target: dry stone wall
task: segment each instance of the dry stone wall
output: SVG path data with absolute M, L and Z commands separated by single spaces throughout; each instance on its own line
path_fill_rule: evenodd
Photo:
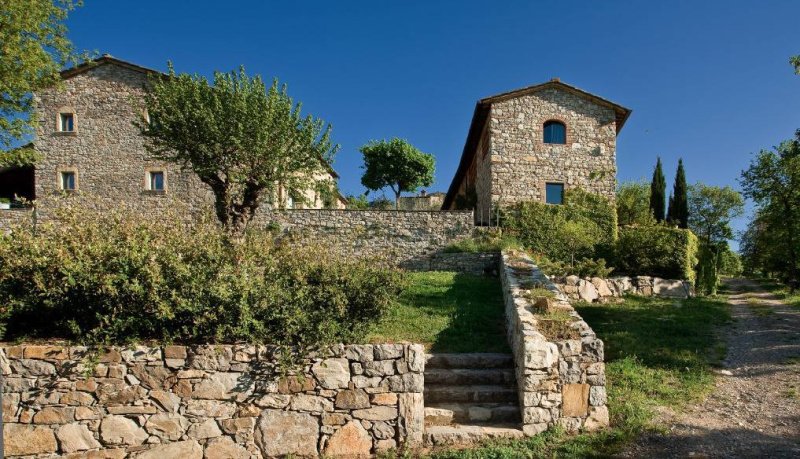
M 2 209 L 0 212 L 0 232 L 8 230 L 13 226 L 29 219 L 33 218 L 32 210 L 27 209 Z
M 580 300 L 590 302 L 603 302 L 629 294 L 643 296 L 654 296 L 670 298 L 689 298 L 694 296 L 694 289 L 690 281 L 664 279 L 648 276 L 638 276 L 630 277 L 624 276 L 605 279 L 597 277 L 583 278 L 574 276 L 556 277 L 552 279 L 559 290 L 573 300 Z
M 422 440 L 424 418 L 422 393 L 425 358 L 422 346 L 410 344 L 336 346 L 308 360 L 297 375 L 276 377 L 274 348 L 249 345 L 146 346 L 99 348 L 33 345 L 13 345 L 0 348 L 0 365 L 3 375 L 3 430 L 6 457 L 43 457 L 166 458 L 225 458 L 366 456 L 401 446 L 416 447 Z
M 526 435 L 535 435 L 555 425 L 559 425 L 569 431 L 594 430 L 608 426 L 609 418 L 607 406 L 603 343 L 570 305 L 568 301 L 526 255 L 504 252 L 501 261 L 500 274 L 503 286 L 506 313 L 508 338 L 514 355 L 520 406 L 522 410 L 523 430 Z M 556 299 L 547 301 L 547 307 L 568 315 L 570 327 L 574 330 L 574 336 L 567 339 L 556 339 L 545 335 L 543 316 L 536 314 L 541 305 L 529 296 L 530 289 L 548 289 Z
M 454 242 L 472 236 L 474 229 L 472 211 L 388 211 L 366 210 L 308 210 L 265 211 L 257 216 L 254 226 L 265 228 L 271 225 L 279 227 L 282 234 L 297 243 L 322 245 L 333 254 L 341 256 L 372 257 L 384 258 L 405 268 L 421 270 L 431 266 L 431 255 L 441 253 L 442 249 Z

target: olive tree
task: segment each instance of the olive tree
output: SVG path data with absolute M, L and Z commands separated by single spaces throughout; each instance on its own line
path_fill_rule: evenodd
M 241 233 L 253 217 L 264 198 L 274 193 L 281 187 L 291 193 L 311 187 L 314 175 L 324 171 L 338 149 L 330 140 L 331 127 L 318 118 L 301 114 L 301 103 L 296 103 L 288 96 L 286 85 L 280 85 L 276 79 L 268 88 L 259 76 L 249 77 L 242 68 L 228 73 L 215 72 L 212 82 L 199 75 L 177 74 L 170 63 L 168 75 L 152 76 L 144 100 L 147 118 L 137 123 L 146 141 L 146 148 L 154 158 L 174 163 L 197 174 L 200 180 L 211 188 L 215 198 L 215 211 L 220 222 L 232 233 Z

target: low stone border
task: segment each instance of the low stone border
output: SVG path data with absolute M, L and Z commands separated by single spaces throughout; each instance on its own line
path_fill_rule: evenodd
M 405 264 L 401 264 L 401 267 L 414 271 L 451 271 L 475 275 L 496 276 L 500 257 L 499 253 L 444 252 L 440 252 L 418 260 L 415 260 Z
M 421 445 L 424 426 L 423 387 L 425 357 L 422 345 L 402 344 L 337 346 L 308 360 L 296 376 L 275 377 L 274 348 L 248 345 L 147 346 L 98 348 L 28 345 L 0 346 L 0 367 L 3 377 L 3 430 L 6 457 L 52 457 L 56 454 L 83 457 L 125 458 L 280 457 L 354 456 L 367 455 L 402 446 L 415 447 Z
M 689 298 L 694 296 L 694 286 L 688 281 L 664 279 L 650 276 L 636 276 L 632 277 L 622 276 L 605 279 L 597 277 L 588 278 L 582 278 L 574 276 L 554 277 L 553 281 L 560 291 L 567 295 L 570 299 L 590 302 L 607 300 L 611 298 L 618 298 L 628 294 L 644 296 L 655 296 L 671 298 Z
M 523 430 L 526 435 L 536 435 L 555 425 L 560 425 L 569 431 L 601 429 L 609 424 L 606 396 L 603 343 L 570 305 L 566 298 L 526 255 L 509 252 L 503 252 L 501 262 L 500 274 L 502 282 L 506 311 L 508 339 L 514 354 L 520 405 L 522 410 Z M 579 339 L 552 340 L 540 332 L 540 324 L 536 314 L 537 302 L 542 302 L 528 296 L 532 288 L 541 288 L 550 291 L 555 298 L 544 302 L 550 307 L 569 315 L 573 320 L 570 326 L 574 329 Z

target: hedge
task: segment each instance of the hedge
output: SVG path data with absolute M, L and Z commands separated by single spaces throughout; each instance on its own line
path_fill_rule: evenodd
M 617 237 L 617 223 L 616 210 L 613 203 L 602 197 L 576 188 L 565 193 L 564 205 L 553 205 L 531 201 L 520 202 L 503 209 L 501 223 L 504 229 L 535 254 L 543 255 L 554 261 L 571 263 L 574 254 L 575 259 L 606 257 L 612 252 L 613 244 Z
M 182 226 L 174 216 L 160 212 L 157 219 L 140 219 L 117 212 L 100 215 L 84 209 L 68 208 L 51 220 L 36 227 L 17 226 L 10 235 L 0 236 L 0 339 L 61 338 L 87 343 L 122 343 L 150 340 L 185 342 L 249 342 L 271 344 L 301 351 L 339 342 L 362 340 L 368 325 L 380 319 L 402 287 L 402 273 L 374 263 L 319 256 L 323 248 L 277 245 L 267 232 L 249 233 L 243 239 L 232 240 L 212 221 Z
M 698 248 L 698 239 L 691 231 L 686 229 L 672 228 L 661 225 L 653 226 L 640 226 L 622 227 L 619 231 L 619 236 L 615 246 L 614 260 L 615 274 L 642 275 L 647 275 L 671 279 L 682 279 L 693 281 L 695 277 L 694 268 L 697 264 Z

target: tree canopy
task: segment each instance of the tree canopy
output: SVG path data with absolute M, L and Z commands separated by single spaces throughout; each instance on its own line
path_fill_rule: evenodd
M 276 79 L 268 88 L 259 76 L 249 77 L 242 68 L 228 73 L 215 72 L 212 83 L 200 75 L 177 74 L 170 63 L 168 76 L 156 75 L 152 77 L 144 101 L 149 120 L 144 119 L 137 124 L 146 139 L 146 148 L 154 158 L 172 162 L 194 172 L 214 193 L 216 214 L 221 223 L 232 232 L 240 232 L 246 228 L 264 198 L 282 188 L 291 194 L 311 186 L 314 175 L 323 172 L 339 148 L 330 141 L 331 127 L 312 115 L 301 115 L 301 103 L 296 103 L 288 96 L 286 85 L 280 85 Z
M 745 260 L 750 266 L 777 274 L 785 280 L 796 282 L 800 279 L 800 129 L 794 138 L 783 142 L 772 150 L 763 150 L 757 154 L 750 164 L 747 170 L 743 171 L 740 181 L 745 196 L 753 200 L 757 207 L 756 216 L 750 223 L 744 236 Z
M 399 199 L 402 192 L 412 192 L 424 186 L 429 186 L 433 183 L 435 160 L 433 156 L 422 152 L 403 139 L 394 138 L 390 140 L 371 141 L 360 149 L 364 159 L 363 172 L 361 182 L 368 190 L 377 191 L 387 187 L 391 189 L 395 195 L 395 208 L 398 207 Z
M 722 187 L 705 185 L 706 184 L 698 183 L 690 186 L 688 192 L 689 214 L 689 226 L 702 242 L 709 244 L 725 242 L 734 237 L 733 231 L 730 225 L 733 219 L 742 215 L 744 208 L 744 202 L 741 194 L 729 186 Z
M 33 92 L 55 85 L 60 81 L 60 71 L 67 62 L 74 61 L 72 44 L 66 37 L 67 30 L 64 23 L 68 13 L 80 5 L 82 1 L 70 0 L 4 0 L 0 14 L 0 43 L 2 47 L 0 54 L 0 150 L 0 167 L 26 165 L 35 161 L 34 149 L 25 147 L 15 148 L 25 141 L 33 132 L 36 120 L 33 110 Z
M 661 160 L 659 156 L 653 174 L 651 183 L 650 202 L 650 208 L 656 221 L 661 223 L 665 218 L 665 203 L 666 183 L 663 172 Z
M 676 173 L 673 189 L 670 199 L 667 215 L 667 221 L 681 228 L 688 228 L 689 211 L 688 202 L 688 191 L 684 167 L 681 159 L 679 159 L 678 166 Z
M 642 225 L 652 225 L 655 221 L 652 211 L 649 206 L 650 198 L 650 184 L 644 180 L 621 183 L 617 188 L 616 197 L 616 204 L 618 219 L 619 226 Z

